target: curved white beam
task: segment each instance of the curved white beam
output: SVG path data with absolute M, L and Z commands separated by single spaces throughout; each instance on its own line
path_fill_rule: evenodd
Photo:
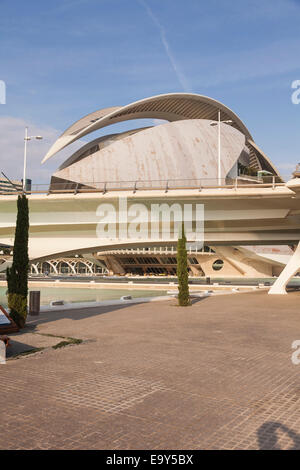
M 221 110 L 221 120 L 233 120 L 232 125 L 242 132 L 246 137 L 252 140 L 252 136 L 246 126 L 234 112 L 223 104 L 211 98 L 202 95 L 186 93 L 169 93 L 155 96 L 140 100 L 123 107 L 108 108 L 97 111 L 86 116 L 78 121 L 66 130 L 57 140 L 50 149 L 42 161 L 43 163 L 71 143 L 94 131 L 115 123 L 135 119 L 155 118 L 170 121 L 189 119 L 206 119 L 217 120 L 217 111 Z
M 273 295 L 278 295 L 287 294 L 286 287 L 289 282 L 295 274 L 297 274 L 300 270 L 300 243 L 299 241 L 297 248 L 282 272 L 270 289 L 268 294 Z
M 271 170 L 272 169 L 281 179 L 283 182 L 283 179 L 280 174 L 277 168 L 276 167 L 267 156 L 258 146 L 253 140 L 249 139 L 248 138 L 247 142 L 250 146 L 251 147 L 255 150 L 257 154 L 259 154 L 262 159 L 267 165 L 268 167 L 269 165 Z

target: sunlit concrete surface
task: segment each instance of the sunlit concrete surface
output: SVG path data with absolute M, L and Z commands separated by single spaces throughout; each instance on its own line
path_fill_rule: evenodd
M 50 348 L 41 353 L 16 360 L 8 360 L 6 365 L 1 366 L 1 385 L 6 405 L 5 413 L 1 413 L 0 430 L 0 448 L 39 449 L 239 449 L 300 448 L 299 426 L 300 422 L 299 365 L 292 364 L 292 343 L 299 338 L 299 293 L 292 293 L 288 296 L 268 296 L 265 291 L 206 298 L 187 308 L 176 307 L 174 301 L 142 305 L 109 307 L 49 314 L 37 318 L 29 317 L 28 343 L 34 333 L 53 334 L 83 339 L 84 343 L 55 350 Z M 25 331 L 21 342 L 27 342 Z

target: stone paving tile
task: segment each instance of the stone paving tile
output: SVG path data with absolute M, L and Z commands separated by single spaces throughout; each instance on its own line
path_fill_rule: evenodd
M 0 412 L 0 449 L 255 449 L 300 448 L 300 368 L 291 363 L 291 343 L 300 337 L 299 312 L 300 293 L 293 293 L 280 298 L 267 295 L 261 291 L 248 294 L 212 297 L 183 310 L 167 302 L 129 306 L 47 314 L 30 322 L 31 332 L 84 338 L 87 342 L 57 350 L 49 350 L 16 360 L 11 360 L 0 368 L 1 390 L 7 407 Z

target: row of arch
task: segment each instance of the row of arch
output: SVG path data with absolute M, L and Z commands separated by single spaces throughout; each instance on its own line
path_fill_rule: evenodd
M 69 259 L 53 259 L 45 261 L 40 262 L 32 263 L 30 269 L 32 274 L 54 274 L 58 275 L 63 274 L 71 274 L 75 275 L 82 274 L 90 275 L 99 274 L 103 274 L 107 273 L 107 270 L 101 266 L 98 265 L 89 260 L 83 259 Z
M 30 274 L 36 275 L 48 273 L 57 275 L 62 274 L 71 274 L 75 275 L 82 274 L 90 275 L 101 274 L 105 274 L 109 272 L 104 265 L 101 266 L 89 260 L 80 258 L 63 258 L 61 259 L 55 259 L 47 260 L 39 262 L 34 262 L 30 263 Z M 5 272 L 6 267 L 10 265 L 12 260 L 11 256 L 7 257 L 3 256 L 5 257 L 0 257 L 0 272 L 2 271 L 1 267 L 2 265 Z

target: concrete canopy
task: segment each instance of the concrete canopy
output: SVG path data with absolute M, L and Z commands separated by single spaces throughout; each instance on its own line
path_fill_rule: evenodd
M 240 118 L 230 109 L 223 104 L 211 98 L 197 94 L 181 93 L 169 93 L 155 96 L 137 101 L 125 106 L 105 108 L 87 115 L 68 128 L 57 140 L 50 149 L 44 158 L 42 164 L 58 152 L 73 142 L 92 132 L 100 129 L 109 125 L 128 120 L 153 118 L 174 121 L 188 119 L 198 119 L 217 120 L 219 109 L 221 113 L 221 120 L 232 120 L 232 126 L 239 130 L 249 139 L 253 140 L 249 131 Z

